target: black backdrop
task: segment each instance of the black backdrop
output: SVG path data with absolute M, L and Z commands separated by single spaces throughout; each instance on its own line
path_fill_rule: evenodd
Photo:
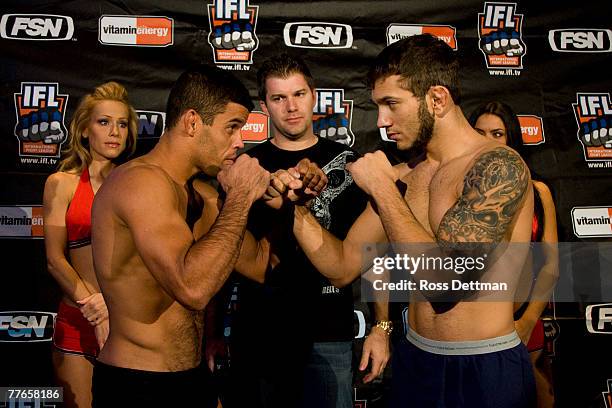
M 0 256 L 4 261 L 0 290 L 0 385 L 48 385 L 52 382 L 48 341 L 49 331 L 49 319 L 37 312 L 55 312 L 59 295 L 57 286 L 47 273 L 40 224 L 40 207 L 45 177 L 55 169 L 60 144 L 23 136 L 23 127 L 31 131 L 34 123 L 55 120 L 64 132 L 79 99 L 94 86 L 110 79 L 124 83 L 141 118 L 139 152 L 150 150 L 162 131 L 165 102 L 170 85 L 185 68 L 195 63 L 212 63 L 231 70 L 244 81 L 256 102 L 256 71 L 266 57 L 285 50 L 300 54 L 310 66 L 320 91 L 317 129 L 346 125 L 353 147 L 364 154 L 382 144 L 376 125 L 376 113 L 364 81 L 369 62 L 390 41 L 415 32 L 430 32 L 446 38 L 462 57 L 462 107 L 467 114 L 482 101 L 496 99 L 509 103 L 522 117 L 528 162 L 536 175 L 550 186 L 557 206 L 560 242 L 609 242 L 612 235 L 612 144 L 586 147 L 579 123 L 587 123 L 586 133 L 612 125 L 610 94 L 612 57 L 611 3 L 607 1 L 525 1 L 514 3 L 467 1 L 349 1 L 281 2 L 248 0 L 168 1 L 4 1 L 0 6 L 0 212 Z M 557 304 L 555 351 L 555 386 L 559 407 L 603 406 L 612 377 L 610 345 L 612 326 L 609 307 L 576 302 Z M 497 51 L 487 54 L 484 43 L 505 29 L 519 39 L 518 57 L 505 57 Z M 573 259 L 573 282 L 601 271 L 584 269 L 583 257 L 602 258 L 593 247 Z M 249 121 L 257 131 L 244 131 L 245 140 L 264 140 L 269 129 L 266 118 L 254 113 Z M 589 331 L 587 327 L 590 317 L 603 320 Z M 223 36 L 223 32 L 236 33 L 234 42 Z M 18 315 L 29 321 L 20 328 Z

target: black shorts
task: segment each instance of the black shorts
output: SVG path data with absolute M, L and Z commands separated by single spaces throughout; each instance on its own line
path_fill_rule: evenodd
M 110 366 L 97 361 L 94 366 L 92 384 L 93 408 L 120 407 L 189 407 L 193 406 L 209 408 L 217 406 L 217 391 L 212 383 L 211 374 L 207 366 L 203 364 L 195 368 L 183 371 L 173 372 L 155 372 Z

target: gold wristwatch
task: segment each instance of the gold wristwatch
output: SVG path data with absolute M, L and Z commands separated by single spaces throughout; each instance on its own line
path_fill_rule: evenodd
M 388 335 L 392 334 L 393 329 L 393 325 L 392 321 L 388 320 L 379 320 L 378 322 L 377 320 L 375 327 L 377 327 L 381 329 Z

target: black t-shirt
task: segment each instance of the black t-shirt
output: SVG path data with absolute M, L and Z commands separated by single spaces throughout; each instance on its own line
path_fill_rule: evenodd
M 241 285 L 240 310 L 244 312 L 248 310 L 262 312 L 257 316 L 249 315 L 249 324 L 260 329 L 273 326 L 275 321 L 277 328 L 281 327 L 289 337 L 299 337 L 313 341 L 350 341 L 353 337 L 353 297 L 350 285 L 340 289 L 336 288 L 314 268 L 299 246 L 293 234 L 293 206 L 288 206 L 280 211 L 271 209 L 259 201 L 253 208 L 249 217 L 249 229 L 257 238 L 264 234 L 271 236 L 273 248 L 280 262 L 274 269 L 268 270 L 264 284 L 259 287 L 253 283 Z M 350 174 L 345 168 L 346 163 L 354 161 L 358 154 L 346 146 L 320 137 L 315 145 L 299 151 L 281 150 L 268 141 L 249 150 L 247 154 L 258 159 L 261 165 L 270 172 L 295 166 L 304 157 L 318 164 L 327 175 L 329 180 L 327 187 L 315 201 L 311 210 L 321 225 L 340 239 L 344 239 L 353 222 L 365 208 L 367 197 L 355 184 Z

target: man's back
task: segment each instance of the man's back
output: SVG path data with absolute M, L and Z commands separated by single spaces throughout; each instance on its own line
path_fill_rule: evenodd
M 99 192 L 93 210 L 94 223 L 93 235 L 95 242 L 94 258 L 97 275 L 109 307 L 111 331 L 108 342 L 100 355 L 100 361 L 116 366 L 154 371 L 177 371 L 192 368 L 200 362 L 200 342 L 202 331 L 201 312 L 188 310 L 175 299 L 168 295 L 147 268 L 141 256 L 133 232 L 126 223 L 125 215 L 133 205 L 142 205 L 142 201 L 136 194 L 144 189 L 164 200 L 168 200 L 177 212 L 184 217 L 187 211 L 187 192 L 170 178 L 160 167 L 147 163 L 143 160 L 135 160 L 118 169 L 107 181 L 108 185 Z M 146 218 L 135 221 L 146 225 Z M 159 203 L 152 202 L 148 204 L 154 206 Z

